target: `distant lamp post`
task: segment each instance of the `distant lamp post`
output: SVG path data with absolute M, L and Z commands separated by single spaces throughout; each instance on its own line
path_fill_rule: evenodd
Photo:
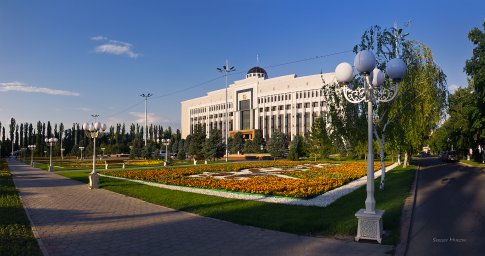
M 22 157 L 24 162 L 25 162 L 25 157 L 26 153 L 25 153 L 27 149 L 28 148 L 21 148 Z
M 104 146 L 102 149 L 101 147 L 102 153 L 101 160 L 103 158 L 105 150 Z
M 80 151 L 81 151 L 81 155 L 80 160 L 83 160 L 83 150 L 86 148 L 84 147 L 79 147 Z
M 228 162 L 228 118 L 229 120 L 228 111 L 228 107 L 229 109 L 228 102 L 228 84 L 227 79 L 228 73 L 236 71 L 234 67 L 229 67 L 228 60 L 226 60 L 226 65 L 225 65 L 221 68 L 217 68 L 218 72 L 224 73 L 225 79 L 225 111 L 226 109 L 225 118 L 225 161 Z
M 147 136 L 148 132 L 147 119 L 147 101 L 149 97 L 153 96 L 153 94 L 149 93 L 139 95 L 145 99 L 145 123 L 144 140 L 144 145 L 147 146 Z
M 94 124 L 92 123 L 84 123 L 83 125 L 83 129 L 85 132 L 86 136 L 87 136 L 93 139 L 93 167 L 92 171 L 89 175 L 89 188 L 91 189 L 95 189 L 99 188 L 99 176 L 96 171 L 96 139 L 102 136 L 107 127 L 104 123 L 95 122 Z
M 168 147 L 170 144 L 171 140 L 169 139 L 158 139 L 158 142 L 165 146 L 165 157 L 164 166 L 168 165 L 167 164 L 168 158 Z
M 45 140 L 46 144 L 50 147 L 50 151 L 49 156 L 50 156 L 49 172 L 53 172 L 54 170 L 52 163 L 52 146 L 56 144 L 58 140 L 57 138 L 45 138 Z
M 64 156 L 65 148 L 61 148 L 60 151 L 61 149 L 61 160 L 64 160 Z
M 30 165 L 33 166 L 33 157 L 34 151 L 36 147 L 36 145 L 34 144 L 30 145 L 28 145 L 29 150 L 31 150 L 31 160 Z
M 376 240 L 381 244 L 383 227 L 382 224 L 382 218 L 384 211 L 375 209 L 374 186 L 374 165 L 373 142 L 373 124 L 372 113 L 373 103 L 380 102 L 388 102 L 394 99 L 397 94 L 399 82 L 404 76 L 406 72 L 406 66 L 403 60 L 399 58 L 391 59 L 386 66 L 386 73 L 393 81 L 395 85 L 388 88 L 383 87 L 385 76 L 383 72 L 376 68 L 376 60 L 374 54 L 370 51 L 364 50 L 355 55 L 354 64 L 364 82 L 364 87 L 352 88 L 347 85 L 354 79 L 353 67 L 348 63 L 340 63 L 336 68 L 335 73 L 337 81 L 343 85 L 342 90 L 344 96 L 346 100 L 352 103 L 359 103 L 363 101 L 367 102 L 368 132 L 367 183 L 367 197 L 365 202 L 366 209 L 360 209 L 355 215 L 358 219 L 358 228 L 355 240 L 364 239 Z

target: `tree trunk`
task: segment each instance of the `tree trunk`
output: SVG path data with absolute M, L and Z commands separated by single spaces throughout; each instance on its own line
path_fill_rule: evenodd
M 381 167 L 381 174 L 380 189 L 383 190 L 384 188 L 385 177 L 385 173 L 386 169 L 384 159 L 385 158 L 384 153 L 385 138 L 384 134 L 382 134 L 382 138 L 383 139 L 379 140 L 380 145 L 380 149 Z
M 403 166 L 405 169 L 409 164 L 409 156 L 408 152 L 405 152 Z

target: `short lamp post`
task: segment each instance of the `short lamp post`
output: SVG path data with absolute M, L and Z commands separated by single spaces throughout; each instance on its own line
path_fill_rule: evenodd
M 54 170 L 52 163 L 52 146 L 56 144 L 58 140 L 57 138 L 45 138 L 45 140 L 46 144 L 50 147 L 49 160 L 50 158 L 49 165 L 49 172 L 53 172 Z
M 101 147 L 102 153 L 102 155 L 100 159 L 102 159 L 104 155 L 105 150 L 104 146 L 102 149 Z
M 34 151 L 36 147 L 36 145 L 34 144 L 30 145 L 28 145 L 28 147 L 31 152 L 31 160 L 30 165 L 33 166 L 33 159 Z
M 375 209 L 374 186 L 374 165 L 373 142 L 373 120 L 372 113 L 373 104 L 380 102 L 388 102 L 394 99 L 397 94 L 399 82 L 406 73 L 406 66 L 403 60 L 399 58 L 391 59 L 386 66 L 386 73 L 393 81 L 393 85 L 387 88 L 383 86 L 385 76 L 383 72 L 376 68 L 376 60 L 374 55 L 371 51 L 363 50 L 356 55 L 354 61 L 354 65 L 364 82 L 364 87 L 351 88 L 347 85 L 354 79 L 354 74 L 353 67 L 348 63 L 340 63 L 336 68 L 335 73 L 337 81 L 343 85 L 342 91 L 346 100 L 352 103 L 359 103 L 363 101 L 367 102 L 368 134 L 367 181 L 366 189 L 367 193 L 367 197 L 365 201 L 365 209 L 360 209 L 355 215 L 358 219 L 358 228 L 355 240 L 364 239 L 376 240 L 381 244 L 383 231 L 382 218 L 384 211 Z
M 83 149 L 84 151 L 85 147 L 79 147 L 79 148 L 81 152 L 80 160 L 83 160 Z
M 65 148 L 61 148 L 60 151 L 61 149 L 61 160 L 64 160 L 64 156 Z
M 164 166 L 168 165 L 167 164 L 168 158 L 168 146 L 170 145 L 171 141 L 170 139 L 158 139 L 158 142 L 165 146 L 165 157 Z
M 85 132 L 86 136 L 87 136 L 93 139 L 93 167 L 92 171 L 89 175 L 89 188 L 91 189 L 95 189 L 99 188 L 99 176 L 96 171 L 96 140 L 97 138 L 102 136 L 107 127 L 104 123 L 95 122 L 94 124 L 84 123 L 83 125 L 83 129 Z

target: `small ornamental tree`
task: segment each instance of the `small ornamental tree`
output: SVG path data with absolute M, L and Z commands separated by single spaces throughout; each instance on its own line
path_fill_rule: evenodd
M 297 161 L 298 161 L 301 156 L 304 156 L 305 151 L 304 138 L 299 135 L 297 135 L 293 137 L 288 155 L 288 160 Z
M 193 159 L 197 160 L 201 160 L 204 159 L 205 154 L 204 156 L 203 148 L 205 143 L 206 137 L 206 135 L 201 124 L 197 124 L 195 127 L 193 134 L 192 134 L 189 146 L 189 155 L 193 157 Z
M 288 146 L 288 142 L 286 134 L 283 133 L 278 131 L 275 131 L 272 135 L 272 137 L 268 140 L 267 147 L 268 152 L 269 152 L 274 159 L 279 158 L 284 156 L 284 154 L 287 150 Z
M 210 159 L 215 160 L 216 158 L 220 158 L 224 156 L 224 154 L 225 148 L 222 139 L 223 141 L 221 130 L 217 129 L 212 129 L 209 134 L 209 137 L 205 142 L 203 150 L 206 159 Z

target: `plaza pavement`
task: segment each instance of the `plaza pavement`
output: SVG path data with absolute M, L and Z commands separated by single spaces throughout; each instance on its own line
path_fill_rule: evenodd
M 364 243 L 357 243 L 352 241 L 302 236 L 236 224 L 179 211 L 149 203 L 102 189 L 90 190 L 86 184 L 35 168 L 10 159 L 8 163 L 24 206 L 32 222 L 34 232 L 45 255 L 67 255 L 72 256 L 81 255 L 253 255 L 392 255 L 393 246 Z

